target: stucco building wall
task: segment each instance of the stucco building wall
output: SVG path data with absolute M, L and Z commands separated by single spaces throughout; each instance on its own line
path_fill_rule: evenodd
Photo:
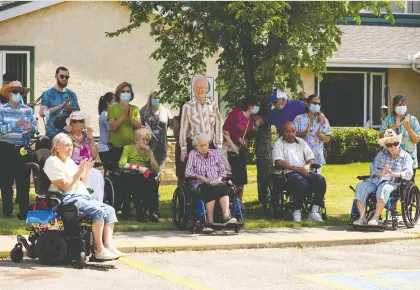
M 98 136 L 98 120 L 97 105 L 100 96 L 109 91 L 115 91 L 116 86 L 123 81 L 132 82 L 135 95 L 134 104 L 141 107 L 145 104 L 148 93 L 153 89 L 158 87 L 158 73 L 163 63 L 148 58 L 158 45 L 149 34 L 150 30 L 147 24 L 129 34 L 124 34 L 112 39 L 105 37 L 105 32 L 113 32 L 129 23 L 129 10 L 121 6 L 119 2 L 87 2 L 66 2 L 35 11 L 15 18 L 0 22 L 0 45 L 35 46 L 35 100 L 44 91 L 55 84 L 54 74 L 57 67 L 64 66 L 70 70 L 70 76 L 68 88 L 76 92 L 82 111 L 89 116 L 88 121 Z M 209 59 L 207 75 L 217 77 L 217 66 L 214 59 Z
M 407 97 L 408 107 L 408 112 L 420 119 L 420 74 L 415 72 L 411 69 L 388 69 L 388 83 L 391 93 L 391 106 L 392 104 L 392 97 L 398 94 L 402 94 Z

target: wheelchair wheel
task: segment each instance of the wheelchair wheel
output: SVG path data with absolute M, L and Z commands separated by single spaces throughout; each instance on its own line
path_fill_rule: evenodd
M 81 269 L 85 268 L 86 264 L 86 256 L 85 252 L 80 252 L 80 254 L 77 260 L 77 265 L 79 269 Z
M 115 195 L 114 188 L 112 181 L 107 177 L 105 177 L 104 180 L 104 185 L 105 183 L 104 190 L 104 203 L 105 203 L 111 206 L 114 206 L 114 199 Z
M 11 250 L 10 255 L 11 260 L 15 263 L 18 263 L 22 261 L 23 257 L 23 253 L 22 244 L 19 243 L 15 245 L 15 247 Z
M 68 252 L 67 244 L 59 232 L 51 231 L 47 231 L 42 234 L 38 239 L 35 245 L 35 251 L 39 259 L 43 264 L 50 265 L 56 265 L 63 262 L 66 259 Z
M 369 194 L 369 195 L 366 202 L 366 215 L 367 221 L 368 221 L 373 218 L 374 214 L 375 214 L 376 206 L 376 198 L 375 193 L 371 193 L 373 194 Z
M 264 214 L 268 217 L 272 217 L 275 218 L 279 216 L 280 216 L 282 202 L 281 201 L 281 194 L 275 191 L 274 182 L 272 176 L 268 176 L 266 180 L 263 185 L 263 189 L 265 194 L 262 201 L 262 206 Z
M 189 218 L 187 212 L 187 207 L 185 190 L 181 187 L 177 187 L 174 193 L 172 201 L 172 222 L 177 228 L 182 230 L 186 228 L 188 221 Z
M 401 198 L 402 216 L 405 225 L 409 228 L 413 228 L 419 220 L 420 214 L 420 192 L 418 187 L 413 183 L 415 182 L 409 181 L 405 187 Z

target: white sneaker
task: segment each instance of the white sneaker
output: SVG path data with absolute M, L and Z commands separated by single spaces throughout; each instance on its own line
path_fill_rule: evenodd
M 237 223 L 237 219 L 235 218 L 226 217 L 228 218 L 224 219 L 224 223 L 227 224 L 233 223 Z
M 118 257 L 122 257 L 126 255 L 127 254 L 123 253 L 116 248 L 117 247 L 112 246 L 110 247 L 105 248 L 112 253 L 118 256 Z
M 310 213 L 308 216 L 308 220 L 310 220 L 318 222 L 324 222 L 321 216 L 318 212 L 314 212 L 316 213 Z
M 374 216 L 370 221 L 369 219 L 368 225 L 371 226 L 378 226 L 378 217 L 376 217 Z
M 301 211 L 296 211 L 298 210 L 294 211 L 293 212 L 293 220 L 296 222 L 301 222 Z
M 364 225 L 368 222 L 367 221 L 365 217 L 360 217 L 360 218 L 354 221 L 353 224 L 354 225 L 360 225 L 358 226 Z
M 98 252 L 95 250 L 95 258 L 98 260 L 106 261 L 109 260 L 113 260 L 118 259 L 118 256 L 115 254 L 111 252 L 105 248 L 102 250 L 104 251 Z

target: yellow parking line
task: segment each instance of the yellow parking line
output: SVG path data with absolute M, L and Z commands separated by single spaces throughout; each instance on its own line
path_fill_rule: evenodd
M 118 260 L 129 266 L 144 272 L 146 272 L 161 278 L 175 283 L 186 287 L 191 289 L 204 290 L 214 290 L 214 288 L 199 284 L 184 277 L 171 273 L 158 269 L 140 262 L 135 260 L 130 259 L 126 257 L 122 257 Z

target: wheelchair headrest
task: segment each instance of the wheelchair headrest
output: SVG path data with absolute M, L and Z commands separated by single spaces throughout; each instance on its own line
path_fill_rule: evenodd
M 46 149 L 50 150 L 50 139 L 46 136 L 39 136 L 35 143 L 35 150 Z
M 41 149 L 34 151 L 32 154 L 32 161 L 38 165 L 38 172 L 37 172 L 33 169 L 35 188 L 37 192 L 42 191 L 47 191 L 49 188 L 51 183 L 49 179 L 45 173 L 43 169 L 46 161 L 51 154 L 50 150 L 48 149 Z

